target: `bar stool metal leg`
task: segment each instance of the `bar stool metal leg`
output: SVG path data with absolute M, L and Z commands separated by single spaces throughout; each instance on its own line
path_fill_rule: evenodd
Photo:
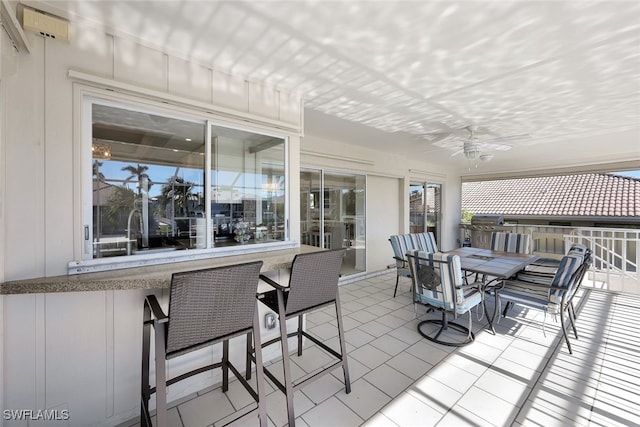
M 286 327 L 286 321 L 284 295 L 282 291 L 278 291 L 277 294 L 279 309 L 279 321 L 281 338 L 282 358 L 283 365 L 285 393 L 287 408 L 289 427 L 295 427 L 295 415 L 293 403 L 294 399 L 293 393 L 294 393 L 291 375 L 289 360 L 288 334 Z

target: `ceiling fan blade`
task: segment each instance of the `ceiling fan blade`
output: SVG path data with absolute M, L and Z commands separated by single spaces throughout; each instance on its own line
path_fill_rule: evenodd
M 520 135 L 514 135 L 502 137 L 480 140 L 481 141 L 479 142 L 492 144 L 493 143 L 502 143 L 513 142 L 532 138 L 531 135 L 527 134 L 522 134 Z
M 426 140 L 432 143 L 435 143 L 443 140 L 451 136 L 451 133 L 445 132 L 441 132 L 439 133 L 433 133 L 423 134 L 422 133 L 421 138 Z

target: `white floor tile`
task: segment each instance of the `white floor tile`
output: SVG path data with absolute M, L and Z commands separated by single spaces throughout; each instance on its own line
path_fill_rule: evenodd
M 342 392 L 336 394 L 336 397 L 363 419 L 368 419 L 378 412 L 381 408 L 391 400 L 391 397 L 381 391 L 367 381 L 360 379 L 352 384 L 352 391 L 348 394 Z
M 362 325 L 357 329 L 359 329 L 367 333 L 376 337 L 379 337 L 387 333 L 393 329 L 393 328 L 387 326 L 375 320 Z
M 267 396 L 267 409 L 268 415 L 273 424 L 278 427 L 282 427 L 288 423 L 288 419 L 285 394 L 277 390 Z M 295 410 L 294 414 L 297 420 L 304 412 L 309 410 L 315 406 L 313 402 L 308 399 L 302 392 L 294 392 L 294 406 Z
M 363 378 L 388 395 L 394 397 L 402 392 L 413 383 L 413 380 L 396 370 L 385 364 L 384 364 L 374 369 L 363 377 Z
M 429 376 L 434 379 L 439 381 L 461 393 L 466 393 L 479 377 L 447 362 L 441 362 L 429 371 Z
M 492 370 L 487 370 L 478 380 L 475 384 L 475 386 L 489 393 L 500 398 L 513 405 L 520 407 L 527 398 L 531 390 L 527 385 L 528 383 L 524 381 L 520 381 Z
M 304 385 L 300 390 L 313 402 L 317 404 L 325 400 L 339 391 L 345 389 L 345 386 L 343 382 L 338 380 L 333 376 L 327 374 Z M 342 369 L 339 368 L 335 370 L 337 374 L 342 374 Z
M 434 345 L 424 339 L 409 347 L 406 351 L 432 365 L 436 365 L 437 364 L 444 359 L 449 355 L 450 348 L 442 348 L 442 346 L 438 346 Z
M 235 411 L 226 395 L 218 388 L 203 395 L 195 398 L 178 406 L 184 427 L 205 427 L 210 425 L 216 421 L 229 415 Z
M 388 418 L 400 426 L 434 426 L 441 419 L 443 415 L 442 411 L 434 408 L 419 400 L 408 393 L 402 393 L 380 411 Z
M 508 425 L 514 420 L 518 413 L 519 408 L 479 388 L 474 386 L 459 400 L 458 405 L 486 421 L 494 424 L 498 426 L 504 426 Z
M 405 351 L 403 351 L 385 363 L 410 378 L 414 380 L 418 379 L 425 375 L 425 374 L 434 366 L 416 357 Z
M 439 427 L 459 427 L 463 426 L 486 427 L 492 427 L 496 425 L 486 421 L 469 411 L 463 408 L 456 406 L 446 413 L 439 423 L 436 425 Z
M 347 330 L 345 333 L 345 341 L 350 344 L 357 348 L 362 346 L 372 341 L 375 337 L 365 332 L 360 329 L 356 328 L 357 329 Z
M 386 334 L 378 338 L 377 338 L 370 342 L 371 345 L 383 351 L 388 354 L 392 355 L 396 355 L 404 351 L 405 348 L 410 347 L 407 343 L 391 336 L 388 334 Z
M 391 358 L 392 356 L 374 347 L 369 344 L 367 344 L 351 352 L 348 356 L 349 358 L 354 359 L 371 369 L 373 369 L 379 366 Z
M 400 427 L 392 421 L 382 413 L 377 413 L 361 425 L 364 427 Z
M 408 389 L 408 393 L 412 395 L 419 400 L 425 402 L 430 406 L 443 412 L 443 413 L 456 404 L 463 394 L 428 376 L 425 376 L 417 381 Z
M 332 362 L 336 358 L 317 346 L 311 346 L 311 347 L 304 349 L 301 356 L 298 356 L 296 352 L 289 356 L 290 361 L 301 367 L 305 372 L 310 373 Z
M 350 409 L 335 397 L 331 397 L 302 415 L 302 419 L 311 427 L 351 427 L 360 425 L 363 421 L 355 412 Z

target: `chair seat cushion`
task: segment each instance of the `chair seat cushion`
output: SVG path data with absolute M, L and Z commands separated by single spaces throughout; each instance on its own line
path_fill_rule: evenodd
M 474 307 L 482 302 L 482 296 L 477 288 L 473 288 L 464 291 L 464 298 L 460 303 L 456 305 L 455 310 L 457 314 L 464 314 Z M 453 304 L 449 301 L 445 302 L 441 299 L 432 297 L 433 293 L 434 292 L 430 291 L 425 294 L 416 294 L 416 301 L 422 304 L 429 305 L 433 307 L 450 311 L 454 310 Z
M 464 290 L 464 298 L 461 302 L 457 304 L 456 309 L 457 314 L 463 314 L 467 312 L 482 302 L 482 295 L 478 288 L 470 288 Z
M 559 305 L 549 299 L 549 288 L 544 286 L 537 286 L 523 282 L 517 282 L 511 281 L 505 283 L 504 287 L 499 292 L 499 297 L 524 305 L 531 306 L 536 308 L 547 309 L 547 312 L 552 313 L 552 314 L 558 312 Z
M 522 271 L 517 273 L 516 277 L 517 281 L 530 282 L 534 284 L 539 284 L 549 286 L 551 285 L 554 277 L 555 272 L 550 274 L 542 272 L 532 271 Z

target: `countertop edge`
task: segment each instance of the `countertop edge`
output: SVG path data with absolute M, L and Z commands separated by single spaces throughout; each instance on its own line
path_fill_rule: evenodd
M 53 293 L 103 291 L 120 290 L 161 289 L 170 287 L 172 273 L 177 272 L 210 268 L 260 260 L 264 263 L 262 271 L 275 271 L 289 268 L 296 254 L 311 252 L 322 249 L 308 246 L 302 246 L 296 248 L 272 251 L 256 254 L 219 257 L 213 257 L 203 260 L 178 262 L 149 267 L 135 267 L 104 272 L 34 278 L 4 282 L 0 284 L 0 295 L 15 295 Z

